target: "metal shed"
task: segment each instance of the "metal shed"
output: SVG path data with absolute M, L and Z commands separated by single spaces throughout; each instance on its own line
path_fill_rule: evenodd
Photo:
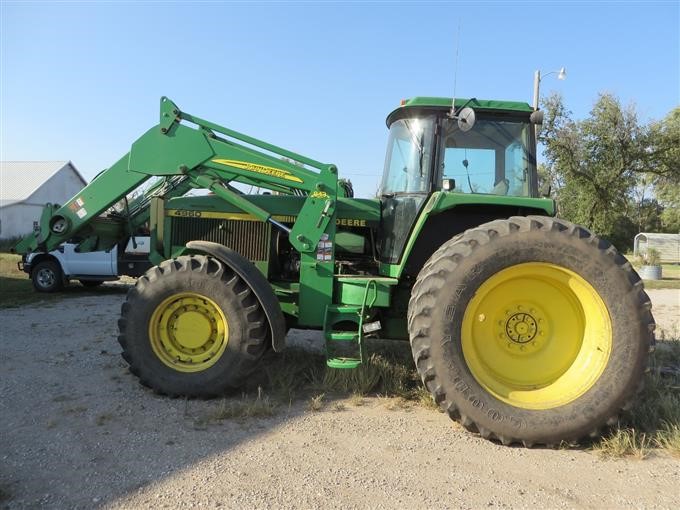
M 656 233 L 638 233 L 634 239 L 634 256 L 645 254 L 647 250 L 652 248 L 657 250 L 660 255 L 660 259 L 662 263 L 680 263 L 680 234 Z

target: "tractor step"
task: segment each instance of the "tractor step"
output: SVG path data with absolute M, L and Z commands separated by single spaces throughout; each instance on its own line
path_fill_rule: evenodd
M 361 326 L 362 307 L 349 305 L 329 305 L 326 309 L 324 332 L 326 344 L 327 367 L 341 369 L 350 369 L 358 367 L 362 361 L 362 355 L 361 342 L 362 336 L 360 332 Z M 336 328 L 342 324 L 342 331 Z
M 361 312 L 361 305 L 328 305 L 326 309 L 327 314 L 331 314 L 344 317 L 348 316 L 357 315 Z
M 359 367 L 362 363 L 362 359 L 348 358 L 329 358 L 326 363 L 328 367 L 338 369 L 353 369 Z
M 327 366 L 332 368 L 345 369 L 357 368 L 364 360 L 363 335 L 380 329 L 380 322 L 376 321 L 364 325 L 364 320 L 371 315 L 367 312 L 374 307 L 387 307 L 390 303 L 390 288 L 398 283 L 398 279 L 383 277 L 361 277 L 336 275 L 336 295 L 344 304 L 327 305 L 324 323 L 324 332 L 326 348 Z
M 356 341 L 358 332 L 344 331 L 332 331 L 326 335 L 327 340 L 332 341 Z

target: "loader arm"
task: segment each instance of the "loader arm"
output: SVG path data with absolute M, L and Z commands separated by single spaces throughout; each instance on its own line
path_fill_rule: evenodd
M 302 253 L 314 252 L 321 236 L 334 226 L 333 218 L 337 199 L 337 171 L 334 165 L 325 164 L 197 117 L 180 111 L 172 101 L 164 96 L 161 100 L 160 122 L 132 144 L 131 150 L 110 168 L 102 172 L 87 186 L 62 206 L 48 204 L 43 211 L 38 230 L 15 245 L 15 252 L 49 251 L 77 235 L 87 240 L 80 244 L 80 251 L 107 249 L 149 219 L 149 202 L 154 195 L 168 198 L 182 195 L 193 188 L 207 189 L 231 204 L 263 221 L 269 221 L 279 228 L 288 229 L 274 221 L 269 213 L 253 204 L 229 184 L 238 182 L 287 194 L 305 194 L 307 198 L 290 235 L 291 244 Z M 163 177 L 136 199 L 127 201 L 127 196 L 153 177 Z M 101 216 L 120 200 L 124 200 L 124 210 Z

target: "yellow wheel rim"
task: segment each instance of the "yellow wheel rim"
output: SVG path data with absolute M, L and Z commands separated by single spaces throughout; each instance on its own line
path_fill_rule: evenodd
M 149 336 L 152 348 L 157 357 L 166 365 L 180 372 L 196 372 L 205 370 L 217 362 L 227 347 L 229 333 L 227 320 L 221 309 L 213 300 L 196 293 L 187 292 L 173 295 L 165 300 L 156 307 L 149 323 Z
M 591 388 L 602 374 L 608 362 L 612 347 L 612 329 L 610 316 L 602 299 L 592 286 L 576 273 L 556 265 L 544 263 L 524 263 L 501 270 L 482 284 L 466 308 L 462 326 L 462 346 L 465 359 L 472 374 L 480 385 L 498 399 L 516 407 L 536 410 L 553 408 L 565 405 L 579 398 Z

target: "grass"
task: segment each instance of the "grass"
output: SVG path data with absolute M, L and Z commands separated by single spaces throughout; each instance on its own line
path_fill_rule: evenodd
M 680 458 L 680 426 L 677 424 L 669 424 L 663 429 L 657 432 L 655 442 L 658 447 L 667 451 L 677 458 Z
M 264 356 L 260 378 L 252 377 L 250 388 L 237 399 L 223 398 L 218 406 L 205 413 L 193 416 L 188 411 L 188 401 L 186 414 L 198 429 L 227 420 L 272 416 L 280 409 L 292 405 L 293 401 L 306 401 L 305 409 L 309 412 L 331 411 L 336 412 L 345 411 L 348 405 L 356 407 L 366 405 L 368 396 L 384 397 L 386 407 L 391 410 L 403 409 L 426 401 L 429 408 L 433 405 L 416 372 L 407 342 L 389 342 L 392 346 L 380 354 L 370 352 L 366 363 L 355 370 L 346 370 L 327 368 L 324 356 L 303 351 L 290 349 L 281 354 L 271 352 Z M 382 348 L 369 341 L 366 348 Z
M 127 289 L 123 286 L 105 286 L 95 289 L 89 289 L 78 284 L 72 284 L 59 292 L 51 294 L 39 293 L 35 291 L 27 274 L 17 268 L 17 262 L 21 260 L 21 256 L 14 254 L 0 253 L 0 308 L 13 308 L 29 304 L 42 303 L 46 305 L 57 302 L 65 298 L 125 293 Z
M 323 356 L 297 351 L 288 351 L 281 355 L 269 354 L 265 360 L 267 379 L 265 385 L 271 393 L 289 401 L 304 396 L 307 400 L 307 409 L 311 412 L 345 409 L 344 403 L 357 407 L 366 404 L 369 396 L 383 397 L 382 404 L 388 410 L 402 410 L 416 405 L 433 410 L 439 410 L 428 391 L 422 384 L 417 374 L 406 343 L 368 341 L 367 346 L 369 352 L 367 363 L 354 370 L 341 370 L 326 368 Z M 646 377 L 644 388 L 636 399 L 636 404 L 620 418 L 620 422 L 595 442 L 565 446 L 590 449 L 607 458 L 629 457 L 641 460 L 661 450 L 680 458 L 680 339 L 660 340 L 656 351 L 652 356 L 649 373 Z M 340 407 L 334 404 L 341 401 Z
M 413 395 L 419 404 L 423 407 L 434 410 L 440 410 L 439 406 L 434 400 L 429 390 L 423 386 L 419 386 L 419 387 L 415 389 Z
M 411 401 L 418 401 L 421 397 L 423 389 L 410 354 L 410 348 L 406 342 L 393 342 L 367 341 L 366 346 L 368 353 L 366 362 L 356 369 L 352 370 L 326 368 L 324 356 L 296 350 L 288 350 L 280 355 L 271 353 L 265 357 L 263 365 L 266 376 L 265 386 L 278 398 L 288 402 L 301 393 L 306 394 L 311 392 L 317 394 L 338 395 L 351 399 L 354 406 L 363 397 L 369 395 L 380 395 L 388 397 L 402 397 Z
M 653 444 L 653 440 L 646 433 L 637 431 L 634 429 L 617 429 L 609 435 L 601 439 L 594 449 L 603 457 L 608 458 L 612 458 L 631 457 L 639 459 L 644 459 L 650 455 Z
M 680 279 L 680 264 L 662 264 L 662 273 L 670 278 L 676 279 Z
M 39 297 L 33 288 L 25 273 L 19 270 L 16 263 L 21 260 L 20 256 L 12 254 L 0 253 L 0 307 L 18 306 L 22 304 L 38 301 Z
M 593 449 L 604 457 L 625 457 L 644 458 L 657 449 L 663 450 L 674 456 L 680 457 L 680 340 L 658 341 L 657 350 L 652 356 L 650 373 L 646 376 L 644 390 L 637 396 L 636 403 L 631 410 L 623 415 L 619 423 L 610 433 L 593 444 Z
M 262 388 L 258 388 L 257 396 L 253 398 L 244 393 L 239 400 L 225 399 L 221 400 L 217 407 L 211 410 L 206 413 L 194 418 L 194 425 L 199 428 L 226 420 L 270 417 L 274 415 L 278 404 L 270 399 L 264 392 Z
M 645 289 L 649 290 L 666 289 L 680 289 L 680 278 L 669 278 L 664 275 L 661 280 L 643 280 L 644 282 Z
M 346 410 L 346 405 L 342 402 L 334 402 L 332 406 L 332 410 L 336 412 L 341 412 L 345 410 Z
M 312 396 L 308 402 L 307 407 L 308 411 L 321 411 L 324 406 L 324 401 L 325 393 L 322 393 L 315 396 Z
M 357 393 L 353 393 L 350 398 L 350 402 L 353 406 L 358 407 L 364 406 L 366 403 L 366 399 L 361 395 Z
M 409 409 L 412 405 L 412 401 L 411 401 L 404 397 L 398 397 L 386 399 L 384 406 L 387 410 L 393 411 Z

